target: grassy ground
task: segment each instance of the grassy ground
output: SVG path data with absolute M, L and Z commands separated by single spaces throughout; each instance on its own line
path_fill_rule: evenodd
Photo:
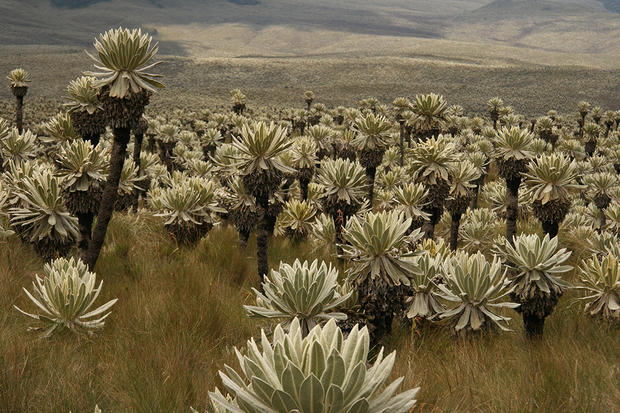
M 306 90 L 314 90 L 317 101 L 332 107 L 339 105 L 353 105 L 361 99 L 373 96 L 388 104 L 398 97 L 432 92 L 444 94 L 449 104 L 461 104 L 468 113 L 486 112 L 486 101 L 495 96 L 501 96 L 507 105 L 513 105 L 517 112 L 530 116 L 539 116 L 551 109 L 564 113 L 575 113 L 578 102 L 582 100 L 614 110 L 620 108 L 620 87 L 617 81 L 620 69 L 607 70 L 574 66 L 548 66 L 528 64 L 521 62 L 491 64 L 480 57 L 465 58 L 435 53 L 431 55 L 414 54 L 400 57 L 380 56 L 348 56 L 281 58 L 194 59 L 166 57 L 160 68 L 166 87 L 153 96 L 149 112 L 165 112 L 178 108 L 193 112 L 207 107 L 212 110 L 230 111 L 230 89 L 239 88 L 247 95 L 249 111 L 258 112 L 264 107 L 305 107 L 302 94 Z M 33 81 L 25 100 L 24 118 L 27 126 L 45 120 L 62 109 L 62 99 L 69 81 L 80 75 L 82 71 L 92 69 L 92 64 L 82 51 L 52 52 L 38 55 L 35 48 L 18 56 L 0 47 L 0 73 L 8 73 L 12 68 L 20 66 L 32 72 Z M 8 88 L 0 88 L 0 116 L 11 120 L 14 115 L 14 100 Z
M 187 412 L 190 405 L 203 410 L 207 405 L 207 392 L 218 386 L 217 372 L 225 363 L 236 366 L 231 346 L 242 346 L 247 338 L 259 332 L 259 326 L 246 318 L 241 305 L 252 301 L 250 287 L 257 285 L 253 241 L 245 252 L 239 249 L 235 232 L 228 228 L 217 228 L 195 248 L 177 248 L 157 221 L 133 215 L 116 215 L 112 222 L 106 245 L 96 269 L 99 278 L 105 280 L 100 303 L 119 297 L 102 333 L 92 338 L 66 334 L 38 341 L 35 333 L 26 331 L 30 321 L 13 309 L 14 304 L 28 310 L 32 307 L 20 288 L 29 287 L 34 274 L 41 271 L 42 263 L 30 248 L 11 238 L 0 249 L 0 407 L 1 412 L 91 412 L 96 403 L 106 412 Z M 405 387 L 421 386 L 417 412 L 615 412 L 620 404 L 620 329 L 593 322 L 580 313 L 578 307 L 569 307 L 570 296 L 565 296 L 547 323 L 544 341 L 531 344 L 523 338 L 521 321 L 515 313 L 514 332 L 462 341 L 439 329 L 425 330 L 420 337 L 412 337 L 408 327 L 396 327 L 396 333 L 384 343 L 391 350 L 398 350 L 398 360 L 392 376 L 406 376 Z M 270 256 L 272 265 L 281 260 L 312 259 L 316 256 L 306 244 L 293 248 L 286 240 L 276 239 L 271 243 Z

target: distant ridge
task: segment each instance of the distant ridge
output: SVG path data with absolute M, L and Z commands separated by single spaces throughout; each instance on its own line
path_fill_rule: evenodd
M 620 13 L 620 0 L 601 0 L 601 3 L 604 5 L 606 9 L 615 13 Z
M 108 0 L 50 0 L 50 3 L 54 6 L 60 8 L 66 8 L 70 9 L 85 8 L 90 6 L 93 4 L 101 2 L 110 1 Z
M 487 18 L 506 18 L 522 16 L 542 17 L 546 14 L 553 15 L 572 15 L 578 13 L 586 13 L 593 10 L 587 2 L 580 3 L 575 1 L 539 0 L 495 0 L 471 12 L 465 14 L 465 16 L 483 16 Z
M 421 42 L 446 40 L 485 45 L 492 44 L 573 55 L 577 53 L 620 55 L 620 44 L 616 41 L 620 33 L 620 0 L 314 0 L 310 1 L 292 0 L 0 0 L 0 46 L 33 45 L 80 47 L 89 46 L 96 35 L 112 27 L 140 27 L 154 34 L 164 54 L 192 57 L 277 56 L 313 56 L 358 53 L 386 53 L 403 55 L 405 46 L 415 49 Z
M 227 0 L 230 2 L 234 4 L 243 5 L 259 5 L 261 1 L 257 0 Z

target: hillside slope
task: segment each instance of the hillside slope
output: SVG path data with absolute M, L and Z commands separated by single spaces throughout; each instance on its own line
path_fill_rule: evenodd
M 467 0 L 456 6 L 454 1 L 438 0 L 443 7 L 431 8 L 422 1 L 389 0 L 377 5 L 368 0 L 355 1 L 347 0 L 336 2 L 321 0 L 312 3 L 296 0 L 272 0 L 255 4 L 246 0 L 135 0 L 55 0 L 48 2 L 37 0 L 6 0 L 0 3 L 0 39 L 2 44 L 12 43 L 19 44 L 74 44 L 83 42 L 84 34 L 98 32 L 114 24 L 149 25 L 183 25 L 188 24 L 213 25 L 235 23 L 264 28 L 277 25 L 361 33 L 438 36 L 436 28 L 429 27 L 425 17 L 418 23 L 409 22 L 415 17 L 427 16 L 434 13 L 452 16 L 468 10 L 473 10 L 489 2 L 484 0 Z
M 605 9 L 604 5 L 596 1 L 566 1 L 562 2 L 531 0 L 498 0 L 473 11 L 467 12 L 455 19 L 444 34 L 445 38 L 458 40 L 465 38 L 475 42 L 494 42 L 527 48 L 567 53 L 612 54 L 620 54 L 620 45 L 616 40 L 620 34 L 620 16 Z
M 96 34 L 113 26 L 142 26 L 153 32 L 162 43 L 162 53 L 199 57 L 286 56 L 359 52 L 399 54 L 403 47 L 412 48 L 421 39 L 453 40 L 480 43 L 500 43 L 504 45 L 566 53 L 590 53 L 620 54 L 620 45 L 616 40 L 620 32 L 620 15 L 613 13 L 617 2 L 592 0 L 436 0 L 432 2 L 419 0 L 387 0 L 379 2 L 371 0 L 318 0 L 311 2 L 298 0 L 143 0 L 5 0 L 0 3 L 0 45 L 42 45 L 87 46 Z M 379 46 L 373 41 L 376 36 L 387 36 Z

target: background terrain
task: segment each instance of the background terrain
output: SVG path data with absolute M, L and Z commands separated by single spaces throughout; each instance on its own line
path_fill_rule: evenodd
M 316 92 L 317 100 L 331 105 L 350 104 L 372 95 L 387 103 L 397 96 L 433 91 L 444 94 L 451 103 L 461 104 L 469 111 L 482 111 L 487 98 L 499 95 L 521 112 L 532 116 L 553 107 L 561 111 L 573 110 L 577 101 L 585 99 L 602 106 L 616 108 L 620 105 L 618 78 L 620 71 L 620 1 L 574 0 L 539 1 L 525 0 L 383 0 L 318 0 L 313 2 L 294 0 L 6 0 L 0 3 L 0 73 L 20 65 L 32 72 L 34 80 L 29 98 L 60 98 L 68 81 L 93 66 L 82 50 L 89 49 L 96 34 L 119 25 L 144 27 L 160 41 L 167 91 L 157 95 L 155 103 L 179 105 L 180 95 L 185 109 L 227 103 L 229 90 L 239 87 L 248 95 L 250 105 L 302 105 L 301 93 L 308 88 Z M 8 89 L 0 88 L 0 99 L 10 98 Z

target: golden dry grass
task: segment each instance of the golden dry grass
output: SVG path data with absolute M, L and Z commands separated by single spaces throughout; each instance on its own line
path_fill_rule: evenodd
M 91 412 L 96 403 L 106 412 L 187 412 L 190 405 L 202 409 L 207 407 L 207 392 L 218 386 L 217 372 L 225 363 L 236 366 L 230 346 L 243 346 L 247 338 L 259 332 L 259 326 L 244 316 L 242 305 L 251 301 L 250 287 L 257 285 L 252 241 L 247 251 L 238 249 L 235 232 L 229 228 L 217 228 L 195 247 L 177 248 L 158 221 L 145 216 L 115 215 L 104 250 L 96 270 L 104 285 L 100 302 L 116 297 L 120 298 L 103 331 L 92 339 L 68 333 L 41 340 L 26 330 L 30 322 L 11 307 L 15 304 L 27 309 L 31 306 L 20 288 L 29 286 L 35 272 L 40 271 L 43 263 L 15 238 L 7 240 L 0 253 L 0 412 Z M 463 340 L 454 339 L 448 331 L 428 328 L 421 337 L 411 337 L 408 327 L 396 327 L 394 335 L 384 342 L 387 348 L 399 352 L 393 376 L 406 375 L 404 386 L 421 386 L 417 412 L 570 412 L 607 413 L 615 411 L 620 404 L 620 330 L 588 319 L 575 307 L 569 307 L 570 296 L 565 296 L 547 323 L 544 341 L 532 344 L 523 338 L 521 322 L 516 313 L 513 324 L 516 332 Z M 316 257 L 306 244 L 294 248 L 285 240 L 275 239 L 270 248 L 271 263 Z

